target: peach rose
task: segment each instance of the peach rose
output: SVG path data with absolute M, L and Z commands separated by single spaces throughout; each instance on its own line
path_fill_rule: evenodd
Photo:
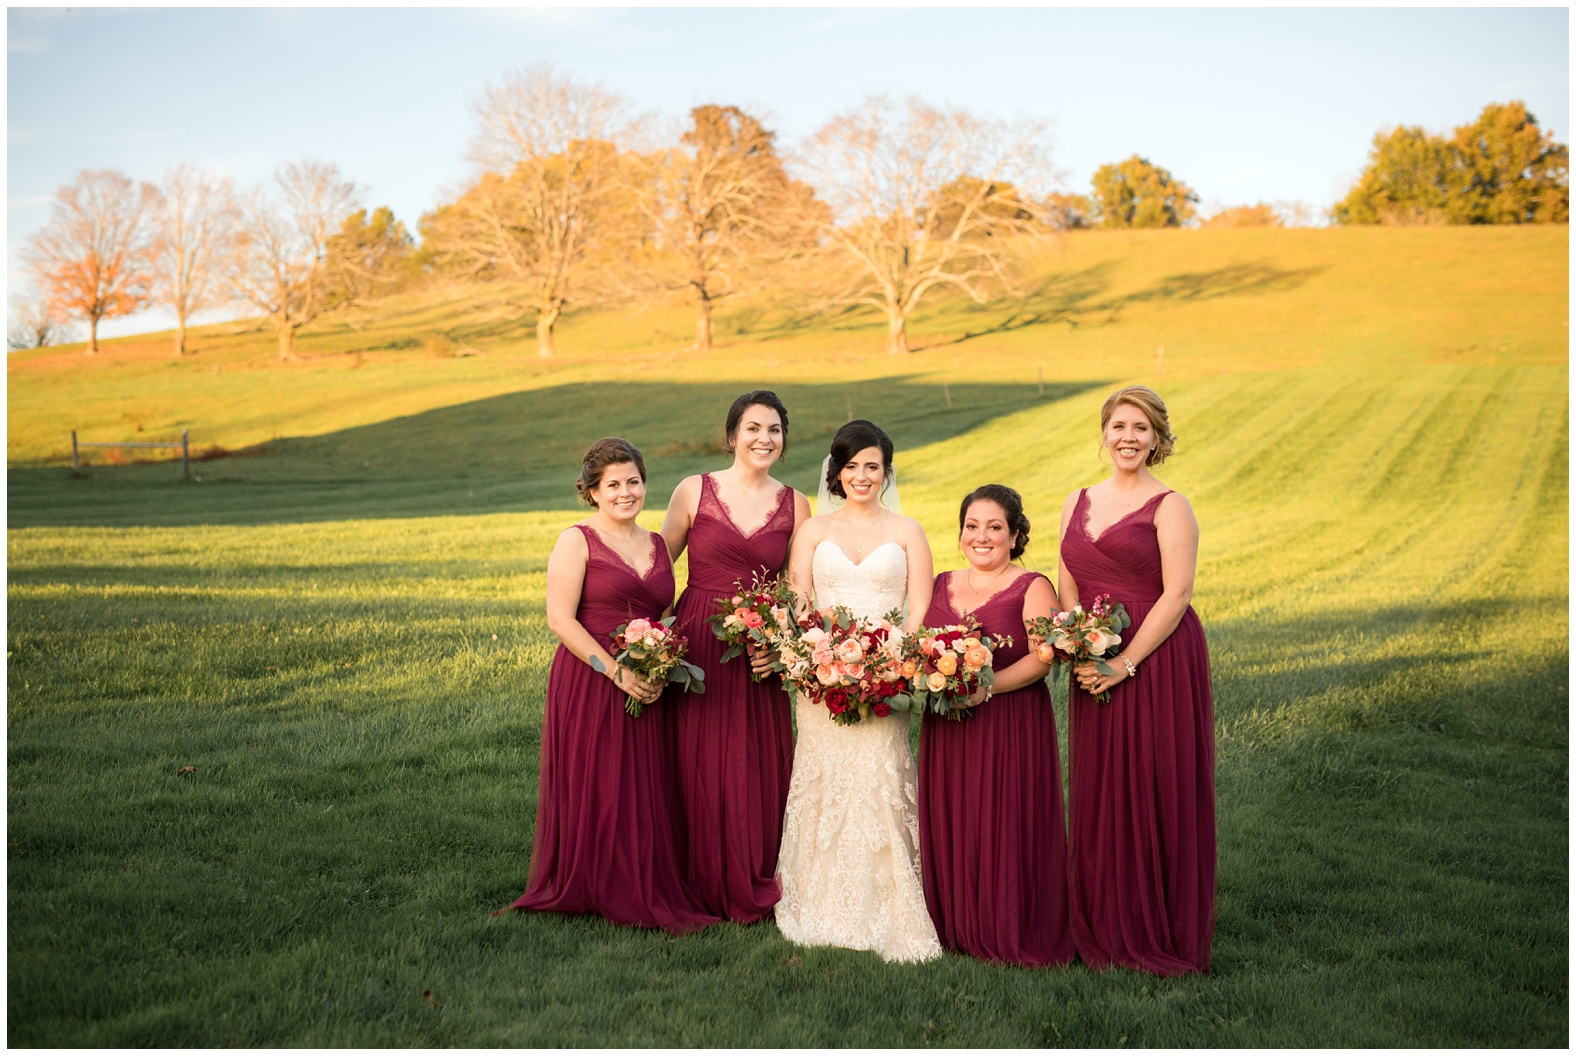
M 835 652 L 828 642 L 823 641 L 815 645 L 811 652 L 811 660 L 819 666 L 829 666 L 835 662 L 837 658 Z
M 757 612 L 753 610 L 746 610 L 742 617 L 743 621 L 747 627 L 753 629 L 761 627 L 765 622 L 763 617 Z
M 938 692 L 946 688 L 947 682 L 946 676 L 939 672 L 929 674 L 927 681 L 928 688 L 933 692 Z
M 1097 630 L 1089 634 L 1090 648 L 1094 654 L 1108 654 L 1113 647 L 1121 643 L 1121 636 Z
M 991 653 L 981 645 L 977 644 L 964 653 L 964 663 L 969 669 L 977 671 L 987 665 L 991 659 Z
M 911 659 L 906 661 L 902 664 L 901 671 L 902 677 L 912 679 L 918 670 L 918 665 L 915 660 Z
M 818 665 L 816 668 L 816 677 L 821 684 L 829 686 L 838 684 L 840 681 L 839 675 L 833 667 L 829 665 Z
M 807 643 L 813 646 L 820 642 L 827 637 L 826 631 L 819 626 L 815 626 L 805 631 L 801 637 Z
M 955 673 L 957 666 L 957 657 L 955 653 L 947 652 L 938 657 L 936 661 L 937 672 L 943 676 L 949 676 Z
M 857 681 L 863 679 L 866 672 L 866 668 L 865 664 L 856 662 L 857 663 L 847 663 L 838 665 L 838 669 L 844 678 Z
M 838 659 L 848 663 L 859 661 L 864 658 L 864 650 L 862 645 L 858 640 L 850 638 L 838 643 L 834 650 Z
M 1051 663 L 1055 655 L 1055 648 L 1051 643 L 1041 641 L 1037 647 L 1037 655 L 1039 660 L 1043 663 Z
M 651 621 L 641 618 L 632 619 L 626 626 L 625 631 L 626 640 L 633 641 L 645 637 L 652 629 Z

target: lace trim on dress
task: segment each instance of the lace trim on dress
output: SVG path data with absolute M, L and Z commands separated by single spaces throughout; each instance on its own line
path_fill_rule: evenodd
M 1035 578 L 1043 578 L 1043 574 L 1028 571 L 1017 577 L 1008 585 L 990 595 L 973 609 L 965 611 L 958 603 L 952 589 L 953 580 L 957 570 L 946 572 L 943 586 L 946 602 L 952 613 L 960 618 L 966 618 L 981 611 L 1001 598 L 1021 589 L 1026 591 Z
M 784 500 L 793 492 L 789 486 L 780 486 L 775 502 L 764 522 L 751 530 L 745 531 L 721 495 L 721 491 L 713 475 L 709 473 L 703 473 L 701 495 L 697 509 L 697 514 L 707 507 L 707 497 L 711 499 L 716 508 L 714 514 L 730 525 L 746 540 L 751 539 L 772 526 L 781 516 L 784 506 Z
M 594 554 L 600 552 L 628 571 L 641 581 L 646 581 L 655 570 L 659 562 L 659 556 L 656 551 L 658 545 L 662 545 L 660 538 L 656 533 L 648 533 L 652 539 L 652 550 L 650 563 L 644 573 L 638 570 L 615 549 L 609 544 L 588 524 L 577 524 L 588 541 L 588 550 Z
M 1153 496 L 1139 507 L 1125 514 L 1105 527 L 1097 537 L 1092 531 L 1090 525 L 1090 514 L 1091 504 L 1088 498 L 1088 488 L 1081 489 L 1082 529 L 1085 535 L 1091 542 L 1096 544 L 1119 525 L 1147 509 L 1154 503 L 1173 492 L 1169 489 Z

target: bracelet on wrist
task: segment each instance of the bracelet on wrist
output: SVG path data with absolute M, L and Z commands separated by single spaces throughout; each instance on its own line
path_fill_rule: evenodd
M 1136 678 L 1137 667 L 1133 661 L 1128 658 L 1125 654 L 1118 654 L 1118 658 L 1124 665 L 1130 678 Z

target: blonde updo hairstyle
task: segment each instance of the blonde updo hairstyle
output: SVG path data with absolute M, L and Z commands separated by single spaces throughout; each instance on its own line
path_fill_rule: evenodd
M 576 481 L 576 488 L 582 500 L 592 507 L 598 506 L 591 493 L 600 485 L 605 470 L 611 466 L 622 464 L 634 464 L 643 482 L 648 477 L 641 452 L 626 440 L 619 438 L 604 438 L 592 445 L 583 458 L 579 477 Z
M 1144 385 L 1131 385 L 1118 390 L 1109 396 L 1102 407 L 1101 416 L 1102 448 L 1104 444 L 1103 434 L 1117 406 L 1128 403 L 1144 413 L 1153 428 L 1156 438 L 1156 444 L 1146 458 L 1145 466 L 1154 466 L 1163 462 L 1173 451 L 1177 437 L 1170 429 L 1166 406 L 1159 394 Z

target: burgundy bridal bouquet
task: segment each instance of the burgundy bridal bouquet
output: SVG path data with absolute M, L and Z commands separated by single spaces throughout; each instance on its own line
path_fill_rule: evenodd
M 898 654 L 904 636 L 895 624 L 896 612 L 874 619 L 858 617 L 842 606 L 809 612 L 799 622 L 800 634 L 785 639 L 780 648 L 785 667 L 785 681 L 802 696 L 826 707 L 832 720 L 841 725 L 852 725 L 870 716 L 884 717 L 893 711 L 891 699 L 904 691 Z
M 782 575 L 764 578 L 758 574 L 750 586 L 717 600 L 717 611 L 706 620 L 715 636 L 728 645 L 720 660 L 727 662 L 745 653 L 751 644 L 772 657 L 771 671 L 781 672 L 786 669 L 781 652 L 782 644 L 797 632 L 793 615 L 794 593 Z M 762 676 L 752 668 L 750 675 L 752 681 L 759 682 Z
M 977 624 L 971 622 L 935 628 L 924 628 L 904 637 L 900 657 L 900 675 L 908 682 L 909 690 L 893 699 L 892 705 L 895 710 L 921 711 L 927 710 L 959 722 L 973 713 L 964 704 L 980 686 L 990 687 L 994 681 L 993 663 L 995 651 L 1012 643 L 1009 636 L 992 637 L 982 634 Z
M 1121 602 L 1111 602 L 1109 594 L 1096 597 L 1087 610 L 1080 606 L 1029 622 L 1028 629 L 1031 638 L 1037 638 L 1036 654 L 1042 662 L 1073 664 L 1092 660 L 1101 674 L 1112 675 L 1115 671 L 1105 662 L 1105 658 L 1113 655 L 1122 641 L 1121 633 L 1130 625 L 1130 620 Z M 1106 704 L 1110 703 L 1110 692 L 1094 695 L 1097 703 Z
M 688 645 L 687 638 L 672 629 L 676 617 L 670 616 L 657 622 L 637 617 L 615 630 L 612 642 L 615 661 L 648 681 L 656 683 L 671 682 L 679 684 L 691 693 L 704 694 L 704 671 L 684 659 Z M 631 717 L 640 717 L 644 707 L 636 697 L 627 696 L 624 709 Z M 599 657 L 592 656 L 591 667 L 602 674 L 607 672 Z

